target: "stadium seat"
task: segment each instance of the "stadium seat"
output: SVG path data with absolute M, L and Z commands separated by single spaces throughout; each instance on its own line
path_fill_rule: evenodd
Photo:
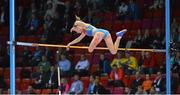
M 21 78 L 21 74 L 20 76 L 22 68 L 21 67 L 17 67 L 15 68 L 16 70 L 16 78 Z
M 159 9 L 153 12 L 153 18 L 159 18 L 164 17 L 163 13 L 163 9 Z
M 59 92 L 59 90 L 57 89 L 53 89 L 52 92 L 54 94 L 58 94 Z
M 137 29 L 135 30 L 140 29 L 141 29 L 141 27 L 142 25 L 140 20 L 136 20 L 138 21 L 134 21 L 132 24 L 131 30 L 132 29 Z
M 41 94 L 41 89 L 35 89 L 33 90 L 35 94 Z
M 16 89 L 19 90 L 20 90 L 21 81 L 22 80 L 18 78 L 17 80 L 16 78 Z
M 142 24 L 142 28 L 145 29 L 150 29 L 151 27 L 151 19 L 143 19 Z
M 177 89 L 176 94 L 180 94 L 180 84 Z
M 111 93 L 114 94 L 123 94 L 124 92 L 124 88 L 122 87 L 113 87 L 115 88 L 111 89 Z
M 8 91 L 7 90 L 3 90 L 2 93 L 3 94 L 8 94 Z
M 9 68 L 5 68 L 4 71 L 4 77 L 5 79 L 9 79 L 10 77 L 10 69 Z
M 3 76 L 4 71 L 3 68 L 0 68 L 0 76 Z M 0 62 L 0 64 L 1 64 L 1 63 Z
M 29 85 L 30 85 L 31 81 L 30 79 L 22 79 L 21 85 L 20 89 L 24 91 L 25 89 L 26 91 Z
M 10 79 L 5 79 L 5 84 L 6 82 L 7 87 L 10 87 Z
M 51 89 L 42 89 L 41 95 L 42 94 L 48 94 L 52 93 Z
M 156 28 L 160 28 L 161 26 L 161 22 L 162 22 L 161 18 L 155 18 L 157 19 L 153 19 L 152 25 L 151 28 L 155 29 Z
M 119 21 L 115 21 L 113 24 L 112 29 L 113 31 L 117 31 L 116 32 L 121 30 L 122 28 L 123 23 Z
M 104 86 L 106 87 L 108 83 L 108 76 L 104 76 L 100 78 L 100 83 Z
M 81 77 L 81 81 L 83 82 L 83 87 L 86 88 L 88 87 L 89 83 L 89 77 Z

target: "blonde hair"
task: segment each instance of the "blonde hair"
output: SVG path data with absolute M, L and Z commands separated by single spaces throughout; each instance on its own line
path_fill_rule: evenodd
M 77 21 L 81 21 L 80 17 L 79 17 L 76 15 L 75 14 L 76 20 Z

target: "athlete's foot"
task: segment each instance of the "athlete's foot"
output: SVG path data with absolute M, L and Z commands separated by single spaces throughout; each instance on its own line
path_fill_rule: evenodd
M 124 29 L 116 33 L 117 38 L 118 37 L 122 37 L 127 31 L 127 29 Z

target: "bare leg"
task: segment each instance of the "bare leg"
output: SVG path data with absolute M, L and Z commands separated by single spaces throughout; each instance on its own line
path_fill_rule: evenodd
M 88 51 L 90 52 L 94 52 L 93 51 L 96 47 L 102 40 L 104 36 L 104 33 L 98 32 L 100 33 L 96 33 L 93 38 L 93 39 L 90 44 L 89 47 Z
M 120 41 L 123 35 L 123 34 L 128 30 L 125 29 L 121 30 L 121 31 L 116 33 L 117 37 L 117 38 L 114 44 L 113 43 L 111 35 L 110 36 L 109 34 L 105 40 L 107 46 L 112 54 L 116 54 L 117 53 Z
M 112 54 L 116 54 L 117 53 L 117 49 L 118 49 L 121 38 L 119 37 L 118 36 L 115 42 L 115 43 L 114 45 L 112 39 L 111 35 L 108 35 L 106 39 L 105 40 L 107 46 Z

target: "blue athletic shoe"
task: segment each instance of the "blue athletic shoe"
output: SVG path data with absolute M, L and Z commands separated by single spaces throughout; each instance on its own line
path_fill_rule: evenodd
M 116 33 L 117 38 L 118 37 L 122 37 L 124 34 L 125 33 L 127 32 L 127 29 L 124 29 Z

